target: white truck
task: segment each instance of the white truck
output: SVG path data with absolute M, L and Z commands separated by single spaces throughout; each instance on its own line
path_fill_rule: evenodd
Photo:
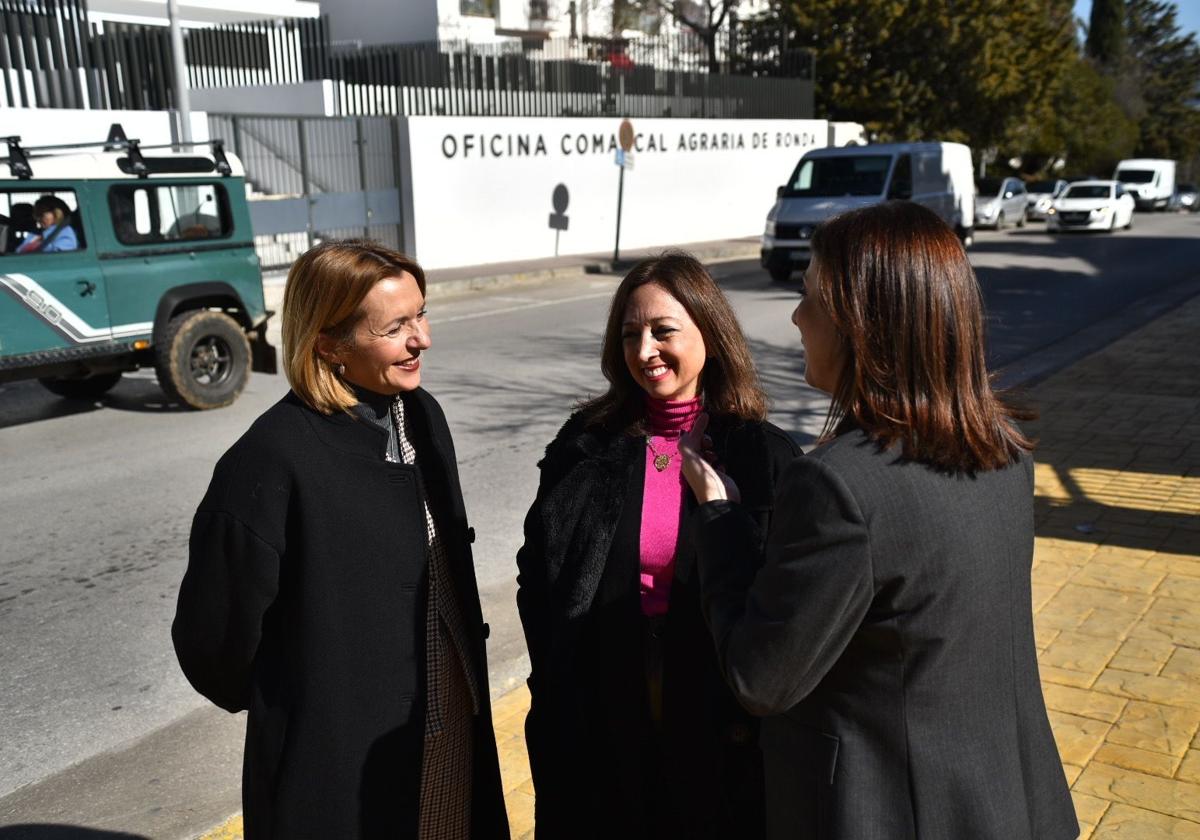
M 1136 207 L 1141 210 L 1154 209 L 1152 210 L 1166 209 L 1175 192 L 1176 182 L 1176 161 L 1164 159 L 1130 159 L 1121 161 L 1116 168 L 1113 179 L 1121 183 L 1125 189 L 1134 199 Z
M 775 204 L 768 213 L 761 249 L 761 264 L 776 282 L 785 282 L 795 270 L 805 267 L 810 260 L 810 239 L 818 223 L 842 212 L 892 199 L 910 200 L 931 208 L 969 244 L 972 238 L 975 215 L 974 169 L 970 149 L 961 143 L 921 142 L 828 147 L 809 151 L 800 159 L 787 183 L 779 187 Z

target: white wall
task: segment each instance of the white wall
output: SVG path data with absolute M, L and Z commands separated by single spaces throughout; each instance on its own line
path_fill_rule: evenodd
M 173 142 L 175 138 L 173 134 L 174 113 L 163 111 L 139 111 L 1 108 L 0 113 L 0 136 L 19 135 L 26 146 L 104 141 L 112 123 L 121 123 L 127 137 L 139 140 L 145 145 Z M 195 110 L 191 112 L 191 128 L 193 140 L 203 141 L 209 138 L 207 112 Z
M 366 46 L 402 42 L 432 41 L 438 38 L 438 0 L 321 0 L 321 12 L 329 16 L 330 35 L 334 42 L 357 41 Z
M 413 117 L 405 120 L 411 181 L 403 187 L 415 254 L 427 269 L 555 256 L 555 231 L 549 225 L 554 189 L 562 183 L 569 191 L 568 228 L 559 235 L 558 254 L 611 252 L 614 241 L 619 169 L 613 161 L 619 118 Z M 625 173 L 621 247 L 655 247 L 760 234 L 776 192 L 805 150 L 826 145 L 829 125 L 825 120 L 723 120 L 632 119 L 640 150 L 634 152 L 634 168 Z
M 209 112 L 252 115 L 334 116 L 336 109 L 336 92 L 334 82 L 330 80 L 319 80 L 295 84 L 232 86 L 228 87 L 193 88 L 189 93 L 192 106 Z

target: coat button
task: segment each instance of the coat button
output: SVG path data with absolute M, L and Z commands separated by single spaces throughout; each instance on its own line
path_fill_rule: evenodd
M 467 536 L 468 542 L 472 544 L 475 542 L 476 536 L 475 529 L 472 527 L 468 527 L 467 532 Z
M 490 638 L 490 625 L 486 622 L 482 624 L 482 638 L 486 640 L 486 639 Z

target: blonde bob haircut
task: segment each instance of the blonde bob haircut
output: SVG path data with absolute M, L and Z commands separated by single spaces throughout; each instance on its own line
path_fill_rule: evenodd
M 414 277 L 423 297 L 426 289 L 425 272 L 412 258 L 368 240 L 352 239 L 327 241 L 308 250 L 294 263 L 289 272 L 282 304 L 282 330 L 284 369 L 292 390 L 309 406 L 324 414 L 348 410 L 359 402 L 353 392 L 318 352 L 318 340 L 323 334 L 347 345 L 352 344 L 355 328 L 363 315 L 361 308 L 363 300 L 378 282 L 406 273 Z

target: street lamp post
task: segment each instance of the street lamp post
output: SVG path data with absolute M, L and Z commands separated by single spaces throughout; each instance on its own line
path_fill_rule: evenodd
M 179 24 L 178 5 L 177 0 L 167 0 L 168 17 L 172 50 L 172 58 L 174 81 L 174 89 L 179 126 L 179 140 L 183 143 L 190 143 L 192 139 L 191 133 L 189 88 L 182 32 Z

